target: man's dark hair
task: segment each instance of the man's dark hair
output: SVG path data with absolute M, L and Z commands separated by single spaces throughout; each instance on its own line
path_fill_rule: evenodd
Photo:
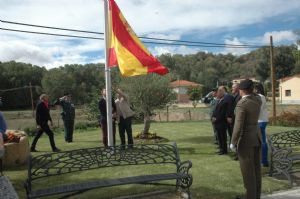
M 263 85 L 261 83 L 257 83 L 256 85 L 255 83 L 255 89 L 257 93 L 258 94 L 265 95 L 265 93 Z

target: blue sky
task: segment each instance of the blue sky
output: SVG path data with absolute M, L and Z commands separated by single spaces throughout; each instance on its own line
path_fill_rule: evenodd
M 197 0 L 116 0 L 125 17 L 138 35 L 153 37 L 232 44 L 253 44 L 266 45 L 269 41 L 269 35 L 273 36 L 275 45 L 286 44 L 294 44 L 299 37 L 294 31 L 300 29 L 300 0 L 217 0 L 213 1 Z M 103 49 L 104 45 L 103 41 L 93 40 L 83 40 L 58 37 L 13 33 L 0 30 L 0 61 L 6 61 L 15 60 L 51 68 L 74 63 L 98 63 L 104 61 Z M 25 0 L 0 0 L 0 18 L 4 20 L 35 24 L 103 32 L 103 0 Z M 172 53 L 188 54 L 203 51 L 217 53 L 232 53 L 238 55 L 248 52 L 252 49 L 204 48 L 196 48 L 184 46 L 147 45 L 153 54 Z M 68 34 L 73 34 L 68 32 L 54 31 L 11 25 L 0 23 L 0 27 Z

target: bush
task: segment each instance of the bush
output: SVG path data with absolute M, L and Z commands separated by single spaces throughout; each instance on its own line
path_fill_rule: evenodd
M 35 135 L 37 131 L 36 127 L 27 127 L 22 130 L 29 136 L 35 136 Z
M 99 127 L 99 123 L 97 122 L 79 122 L 75 124 L 75 128 L 77 131 L 77 129 L 81 130 L 85 130 L 89 128 L 97 128 Z
M 37 128 L 35 127 L 27 127 L 22 130 L 29 136 L 35 136 L 37 132 Z M 54 133 L 61 133 L 63 130 L 63 128 L 56 127 L 54 126 L 55 127 L 50 127 Z
M 300 126 L 300 112 L 292 113 L 294 112 L 287 112 L 283 111 L 279 116 L 273 117 L 270 118 L 270 123 L 272 124 L 276 123 L 274 124 L 281 126 L 298 127 Z

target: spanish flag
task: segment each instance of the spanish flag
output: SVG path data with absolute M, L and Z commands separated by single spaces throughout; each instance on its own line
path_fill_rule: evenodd
M 149 73 L 156 73 L 160 75 L 164 75 L 168 73 L 168 69 L 161 64 L 146 48 L 134 32 L 124 17 L 114 0 L 109 0 L 109 29 L 108 31 L 110 40 L 109 43 L 109 67 L 118 66 L 123 76 L 130 76 L 141 75 Z

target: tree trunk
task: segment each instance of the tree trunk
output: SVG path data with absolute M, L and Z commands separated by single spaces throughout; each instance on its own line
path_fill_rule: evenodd
M 198 103 L 197 99 L 196 101 L 195 99 L 193 102 L 192 100 L 192 104 L 195 109 Z
M 145 114 L 144 119 L 144 128 L 142 132 L 143 135 L 142 136 L 143 138 L 147 138 L 149 133 L 150 125 L 150 121 L 151 123 L 149 114 Z

